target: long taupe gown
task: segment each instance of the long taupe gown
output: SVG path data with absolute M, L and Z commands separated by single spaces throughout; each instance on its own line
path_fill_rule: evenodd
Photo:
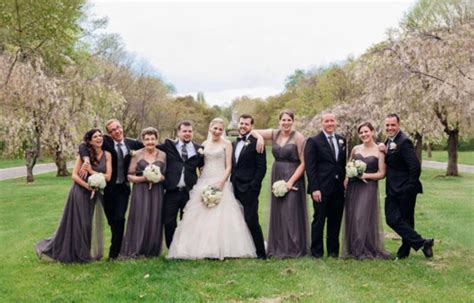
M 305 256 L 308 251 L 308 225 L 305 184 L 304 175 L 302 175 L 294 185 L 297 191 L 290 191 L 283 197 L 276 197 L 271 193 L 271 199 L 270 220 L 267 255 L 271 257 L 283 258 L 288 257 L 298 257 Z M 273 141 L 272 152 L 275 160 L 272 169 L 271 184 L 279 180 L 288 181 L 300 164 L 299 155 L 304 151 L 304 138 L 300 133 L 293 131 L 290 136 L 287 142 L 282 142 L 281 137 L 281 130 L 273 131 Z
M 160 256 L 163 238 L 163 228 L 162 215 L 164 191 L 162 182 L 152 184 L 151 189 L 148 182 L 142 183 L 134 183 L 132 191 L 130 208 L 125 235 L 122 244 L 121 251 L 119 257 L 124 258 L 149 257 Z M 136 154 L 132 159 L 129 169 L 129 174 L 133 174 L 141 177 L 145 168 L 150 164 L 144 158 L 144 151 L 143 149 L 136 152 Z M 162 174 L 164 175 L 166 170 L 166 154 L 160 150 L 152 164 L 159 166 Z
M 81 263 L 101 259 L 103 251 L 103 208 L 102 210 L 103 196 L 99 191 L 95 193 L 93 199 L 91 199 L 91 192 L 74 182 L 70 190 L 59 226 L 55 233 L 49 238 L 41 241 L 36 244 L 35 249 L 39 259 L 54 260 L 65 263 L 71 263 L 76 262 Z M 92 169 L 97 172 L 105 173 L 106 169 L 106 157 L 104 152 L 98 163 L 92 164 Z
M 360 259 L 389 258 L 390 254 L 384 250 L 383 239 L 383 233 L 380 218 L 378 182 L 373 180 L 367 180 L 367 184 L 357 178 L 350 178 L 346 194 L 345 207 L 343 257 Z M 364 157 L 360 154 L 355 154 L 354 159 L 363 161 L 367 164 L 366 173 L 374 173 L 378 171 L 378 158 L 375 156 L 370 156 Z

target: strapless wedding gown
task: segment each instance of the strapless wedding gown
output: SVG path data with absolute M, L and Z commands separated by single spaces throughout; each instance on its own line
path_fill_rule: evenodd
M 214 259 L 256 257 L 256 250 L 249 230 L 244 219 L 243 209 L 239 201 L 235 198 L 231 182 L 226 182 L 223 191 L 221 201 L 216 207 L 208 208 L 201 202 L 201 194 L 206 185 L 214 185 L 221 179 L 225 169 L 225 151 L 223 147 L 213 147 L 204 149 L 205 164 L 200 177 L 190 193 L 190 199 L 185 207 L 182 221 L 179 223 L 174 235 L 167 258 L 174 259 L 202 259 L 207 258 Z

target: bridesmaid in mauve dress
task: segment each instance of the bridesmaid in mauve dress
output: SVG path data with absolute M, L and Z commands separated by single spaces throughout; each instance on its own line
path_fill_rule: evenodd
M 279 114 L 279 129 L 257 130 L 255 131 L 267 140 L 272 140 L 272 152 L 275 160 L 272 167 L 271 184 L 282 179 L 287 182 L 288 193 L 283 197 L 276 197 L 271 193 L 270 219 L 267 252 L 268 257 L 286 258 L 289 257 L 301 257 L 306 255 L 308 251 L 308 226 L 306 196 L 304 176 L 304 160 L 303 155 L 305 138 L 302 134 L 292 129 L 294 119 L 294 115 L 291 111 L 285 110 Z
M 127 226 L 119 258 L 130 258 L 160 256 L 163 238 L 163 225 L 162 218 L 163 198 L 164 194 L 162 182 L 164 178 L 166 167 L 166 154 L 155 147 L 158 141 L 159 134 L 155 128 L 149 127 L 142 130 L 141 136 L 145 147 L 137 151 L 135 155 L 133 156 L 129 167 L 128 176 L 129 181 L 134 183 L 132 191 L 131 204 L 128 217 Z M 161 180 L 157 183 L 151 183 L 142 175 L 145 169 L 150 163 L 160 168 L 162 175 Z
M 354 147 L 351 153 L 351 159 L 363 161 L 367 165 L 366 170 L 360 178 L 355 177 L 345 180 L 345 184 L 347 188 L 345 206 L 344 235 L 343 258 L 368 259 L 372 259 L 376 258 L 385 259 L 389 258 L 390 254 L 384 250 L 383 243 L 383 233 L 380 218 L 379 201 L 378 180 L 385 176 L 385 165 L 384 154 L 379 149 L 373 138 L 374 134 L 374 128 L 370 122 L 364 122 L 358 126 L 358 134 L 363 144 Z
M 79 176 L 79 171 L 83 163 L 78 156 L 72 173 L 72 178 L 74 182 L 69 193 L 58 229 L 50 238 L 38 242 L 34 249 L 40 259 L 53 260 L 65 263 L 71 263 L 76 262 L 81 263 L 101 259 L 103 250 L 102 227 L 103 212 L 101 204 L 103 200 L 102 194 L 97 190 L 92 197 L 92 190 L 86 181 Z M 106 181 L 110 180 L 112 171 L 111 166 L 111 154 L 102 150 L 102 144 L 103 140 L 102 133 L 99 129 L 91 129 L 84 135 L 84 142 L 89 149 L 91 156 L 95 161 L 88 168 L 88 175 L 99 173 L 103 173 L 105 177 Z

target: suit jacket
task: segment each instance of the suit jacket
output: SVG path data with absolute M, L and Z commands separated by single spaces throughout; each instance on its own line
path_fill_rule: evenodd
M 245 143 L 240 153 L 238 161 L 235 158 L 235 153 L 237 141 L 233 142 L 232 166 L 231 181 L 234 187 L 238 189 L 239 191 L 244 192 L 248 190 L 259 192 L 261 188 L 261 184 L 266 172 L 266 156 L 265 151 L 259 154 L 256 150 L 256 144 L 257 140 L 253 137 L 249 135 L 249 139 Z
M 187 189 L 190 190 L 196 183 L 198 178 L 196 170 L 204 165 L 204 156 L 199 153 L 198 150 L 203 148 L 202 146 L 192 142 L 196 151 L 196 155 L 193 156 L 184 161 L 176 147 L 176 141 L 174 140 L 166 139 L 163 144 L 158 145 L 158 148 L 164 151 L 167 155 L 167 169 L 165 175 L 164 185 L 166 189 L 171 190 L 176 189 L 181 177 L 181 174 L 184 166 L 184 179 Z
M 388 138 L 385 143 L 387 145 L 387 151 L 385 159 L 386 165 L 386 195 L 391 196 L 407 193 L 422 193 L 422 185 L 419 179 L 421 172 L 420 162 L 416 156 L 413 144 L 406 134 L 400 131 L 395 138 L 392 144 L 389 144 Z
M 114 140 L 108 135 L 104 135 L 103 138 L 103 147 L 102 145 L 103 150 L 110 152 L 112 157 L 112 175 L 110 181 L 107 183 L 115 184 L 117 179 L 117 153 L 115 147 Z M 130 164 L 131 159 L 130 150 L 137 150 L 143 148 L 144 146 L 140 141 L 128 138 L 124 138 L 124 143 L 129 153 L 124 157 L 124 180 L 127 180 L 128 169 Z M 89 157 L 89 152 L 86 145 L 83 142 L 79 147 L 79 153 L 82 159 L 84 157 Z
M 324 197 L 333 193 L 338 182 L 342 184 L 345 177 L 346 153 L 346 141 L 342 136 L 335 134 L 336 141 L 338 142 L 339 153 L 336 160 L 325 134 L 321 131 L 318 135 L 308 138 L 305 147 L 304 155 L 305 163 L 305 169 L 308 181 L 307 193 L 310 194 L 315 191 L 320 190 Z

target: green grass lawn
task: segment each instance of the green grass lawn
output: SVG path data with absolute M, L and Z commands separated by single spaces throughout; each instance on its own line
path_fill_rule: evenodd
M 474 165 L 474 151 L 458 151 L 458 164 L 473 165 Z M 428 158 L 426 151 L 423 151 L 423 152 L 422 156 L 424 160 L 429 160 L 443 162 L 447 162 L 448 160 L 448 155 L 447 151 L 433 151 L 432 154 L 432 158 Z
M 37 176 L 35 184 L 26 185 L 23 179 L 0 181 L 0 302 L 85 301 L 89 302 L 142 301 L 150 302 L 163 301 L 193 302 L 197 301 L 316 302 L 415 302 L 474 302 L 474 203 L 473 199 L 474 175 L 466 174 L 461 177 L 443 177 L 443 171 L 424 170 L 422 176 L 425 193 L 419 197 L 416 214 L 417 230 L 423 235 L 436 238 L 434 260 L 426 260 L 421 252 L 413 253 L 409 259 L 400 261 L 383 260 L 361 261 L 323 258 L 318 260 L 308 257 L 296 259 L 274 260 L 246 260 L 242 259 L 221 261 L 204 260 L 198 261 L 168 261 L 163 256 L 159 258 L 114 262 L 103 261 L 82 265 L 68 265 L 39 261 L 32 248 L 37 241 L 50 235 L 57 227 L 71 182 L 69 178 L 58 178 L 52 173 Z M 261 197 L 260 212 L 265 235 L 268 231 L 268 208 L 269 184 L 266 178 Z M 395 252 L 400 242 L 385 225 L 387 250 Z M 106 238 L 108 243 L 110 235 L 107 229 Z M 309 213 L 314 213 L 311 206 Z

